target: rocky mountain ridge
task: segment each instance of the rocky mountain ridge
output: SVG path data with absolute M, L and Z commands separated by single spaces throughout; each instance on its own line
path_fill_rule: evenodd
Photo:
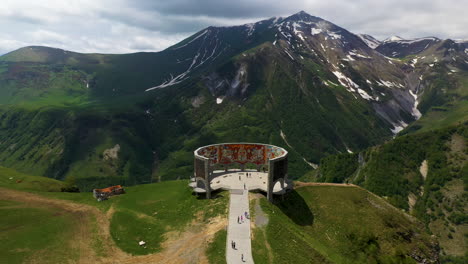
M 364 38 L 375 43 L 370 48 L 362 36 L 356 35 L 330 22 L 303 12 L 284 18 L 272 18 L 254 23 L 231 27 L 208 27 L 164 51 L 115 55 L 83 54 L 45 47 L 26 47 L 0 57 L 1 129 L 0 164 L 61 179 L 77 173 L 78 178 L 92 176 L 94 180 L 116 183 L 128 178 L 131 170 L 137 182 L 188 177 L 192 169 L 191 152 L 198 145 L 226 141 L 258 141 L 285 146 L 291 152 L 291 173 L 297 177 L 316 166 L 320 159 L 328 154 L 357 151 L 390 139 L 433 107 L 463 98 L 462 89 L 467 70 L 467 50 L 463 44 L 448 40 L 424 40 L 411 43 L 401 40 L 378 42 L 369 36 Z M 118 144 L 120 148 L 115 160 L 103 160 L 103 150 L 112 148 Z M 57 140 L 52 140 L 49 134 L 31 134 L 33 128 L 55 133 Z M 426 41 L 430 42 L 426 49 L 417 49 Z M 413 55 L 391 57 L 394 52 Z M 28 143 L 33 135 L 37 144 Z M 31 132 L 17 134 L 18 129 Z

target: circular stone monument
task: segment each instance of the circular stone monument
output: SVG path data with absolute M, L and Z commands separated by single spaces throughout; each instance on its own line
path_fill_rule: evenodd
M 288 180 L 288 152 L 283 148 L 272 145 L 256 143 L 223 143 L 200 147 L 194 151 L 194 175 L 189 185 L 197 193 L 205 193 L 207 198 L 211 198 L 211 192 L 220 189 L 236 191 L 251 190 L 259 190 L 265 192 L 269 201 L 273 201 L 273 194 L 284 194 L 287 190 L 292 189 L 292 182 Z

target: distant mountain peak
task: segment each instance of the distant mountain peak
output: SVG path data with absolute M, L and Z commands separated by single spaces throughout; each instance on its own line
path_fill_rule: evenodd
M 383 43 L 395 42 L 412 43 L 422 41 L 440 41 L 440 39 L 432 36 L 419 38 L 405 39 L 401 37 L 397 36 L 391 36 L 383 41 Z
M 286 18 L 286 20 L 291 21 L 299 22 L 302 21 L 311 22 L 315 22 L 323 20 L 323 19 L 311 15 L 304 11 L 300 11 L 300 12 L 294 14 Z
M 296 15 L 306 15 L 310 16 L 311 15 L 306 12 L 302 10 L 298 12 L 297 11 Z
M 358 34 L 356 35 L 362 39 L 365 43 L 366 45 L 373 49 L 377 48 L 381 43 L 381 42 L 370 35 L 366 34 Z
M 402 37 L 395 35 L 392 36 L 384 40 L 383 42 L 392 42 L 404 40 Z

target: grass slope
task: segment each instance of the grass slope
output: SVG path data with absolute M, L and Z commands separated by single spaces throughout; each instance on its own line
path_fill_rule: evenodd
M 0 166 L 0 187 L 22 190 L 32 191 L 55 192 L 59 192 L 64 185 L 63 181 L 60 181 L 53 179 L 21 173 L 13 169 L 8 168 Z
M 431 240 L 417 220 L 408 216 L 388 204 L 383 200 L 364 190 L 356 187 L 318 186 L 309 186 L 300 188 L 285 196 L 284 200 L 272 205 L 262 198 L 261 205 L 264 211 L 268 214 L 269 222 L 266 228 L 266 238 L 272 250 L 265 248 L 265 244 L 261 241 L 264 236 L 255 236 L 253 244 L 256 263 L 416 263 L 415 257 L 433 259 L 437 257 L 436 242 Z M 274 256 L 272 262 L 267 259 L 268 251 Z
M 212 217 L 225 213 L 227 201 L 227 194 L 224 193 L 216 199 L 210 200 L 198 199 L 191 195 L 189 190 L 186 185 L 187 181 L 170 181 L 161 183 L 135 186 L 126 189 L 127 194 L 115 198 L 112 202 L 116 212 L 113 216 L 111 222 L 111 233 L 118 246 L 127 252 L 134 254 L 146 254 L 160 251 L 161 247 L 161 243 L 165 240 L 164 234 L 171 231 L 182 231 L 187 225 L 193 221 L 205 222 Z M 142 240 L 148 243 L 146 248 L 138 246 L 138 242 Z
M 24 263 L 29 262 L 52 263 L 63 263 L 77 260 L 77 255 L 75 250 L 71 246 L 70 239 L 73 235 L 76 223 L 73 218 L 73 215 L 67 214 L 56 208 L 35 208 L 32 206 L 24 203 L 0 200 L 0 224 L 2 227 L 2 232 L 0 232 L 0 253 L 0 263 Z
M 227 230 L 221 230 L 216 233 L 214 238 L 209 245 L 207 249 L 206 253 L 211 264 L 219 264 L 226 263 L 226 248 Z
M 58 181 L 43 177 L 25 175 L 10 169 L 0 168 L 0 186 L 15 189 L 26 190 L 45 197 L 60 200 L 65 200 L 97 207 L 102 213 L 104 217 L 111 209 L 110 228 L 110 234 L 116 245 L 124 251 L 133 255 L 142 255 L 160 252 L 162 248 L 162 243 L 169 238 L 165 235 L 171 232 L 176 233 L 183 231 L 189 224 L 206 222 L 210 219 L 219 215 L 225 215 L 227 208 L 227 193 L 219 193 L 217 198 L 210 200 L 198 199 L 192 195 L 186 181 L 167 181 L 167 182 L 126 187 L 126 194 L 113 197 L 109 200 L 104 202 L 97 202 L 89 192 L 83 193 L 72 193 L 52 192 L 49 185 L 54 184 Z M 63 245 L 71 242 L 73 236 L 67 236 L 68 232 L 75 232 L 78 224 L 68 220 L 75 219 L 72 214 L 70 219 L 60 213 L 60 209 L 52 207 L 40 208 L 32 208 L 12 200 L 0 200 L 2 214 L 9 217 L 2 217 L 2 226 L 6 226 L 6 231 L 2 235 L 3 246 L 8 254 L 1 256 L 9 263 L 21 263 L 23 258 L 35 254 L 44 255 L 43 249 L 59 247 L 61 243 L 64 250 L 54 251 L 56 255 L 51 261 L 57 263 L 56 259 L 62 259 L 72 260 L 80 256 L 71 256 Z M 49 234 L 38 239 L 39 243 L 24 248 L 27 243 L 27 234 L 40 236 L 46 230 L 50 230 Z M 98 256 L 104 242 L 97 239 L 92 243 Z M 14 184 L 9 182 L 10 177 L 23 179 L 22 183 Z M 146 247 L 140 247 L 137 243 L 142 240 L 146 242 Z M 29 253 L 21 257 L 23 250 Z M 214 241 L 219 244 L 219 236 Z M 51 218 L 50 223 L 44 220 Z M 90 219 L 91 225 L 94 220 Z M 61 238 L 57 239 L 58 234 Z
M 439 237 L 443 255 L 463 257 L 467 252 L 466 237 L 468 230 L 467 220 L 468 160 L 468 128 L 465 124 L 452 127 L 431 131 L 405 135 L 383 145 L 355 154 L 344 154 L 327 157 L 322 160 L 320 170 L 315 176 L 317 180 L 329 182 L 349 182 L 359 184 L 377 194 L 386 197 L 390 203 L 413 214 L 426 224 L 427 229 Z M 427 175 L 421 174 L 423 164 L 427 164 Z

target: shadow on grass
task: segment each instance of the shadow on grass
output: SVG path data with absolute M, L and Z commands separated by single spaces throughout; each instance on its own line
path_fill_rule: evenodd
M 216 191 L 212 191 L 210 199 L 219 199 L 224 197 L 227 195 L 229 195 L 229 193 L 223 190 L 218 190 Z M 198 193 L 192 192 L 191 193 L 191 194 L 194 198 L 195 196 L 197 200 L 210 200 L 208 199 L 206 198 L 206 194 L 204 193 L 196 194 Z
M 312 225 L 314 222 L 314 215 L 305 201 L 302 196 L 301 196 L 294 190 L 284 195 L 284 200 L 280 197 L 275 197 L 275 201 L 274 204 L 286 215 L 292 220 L 295 224 L 303 226 Z

